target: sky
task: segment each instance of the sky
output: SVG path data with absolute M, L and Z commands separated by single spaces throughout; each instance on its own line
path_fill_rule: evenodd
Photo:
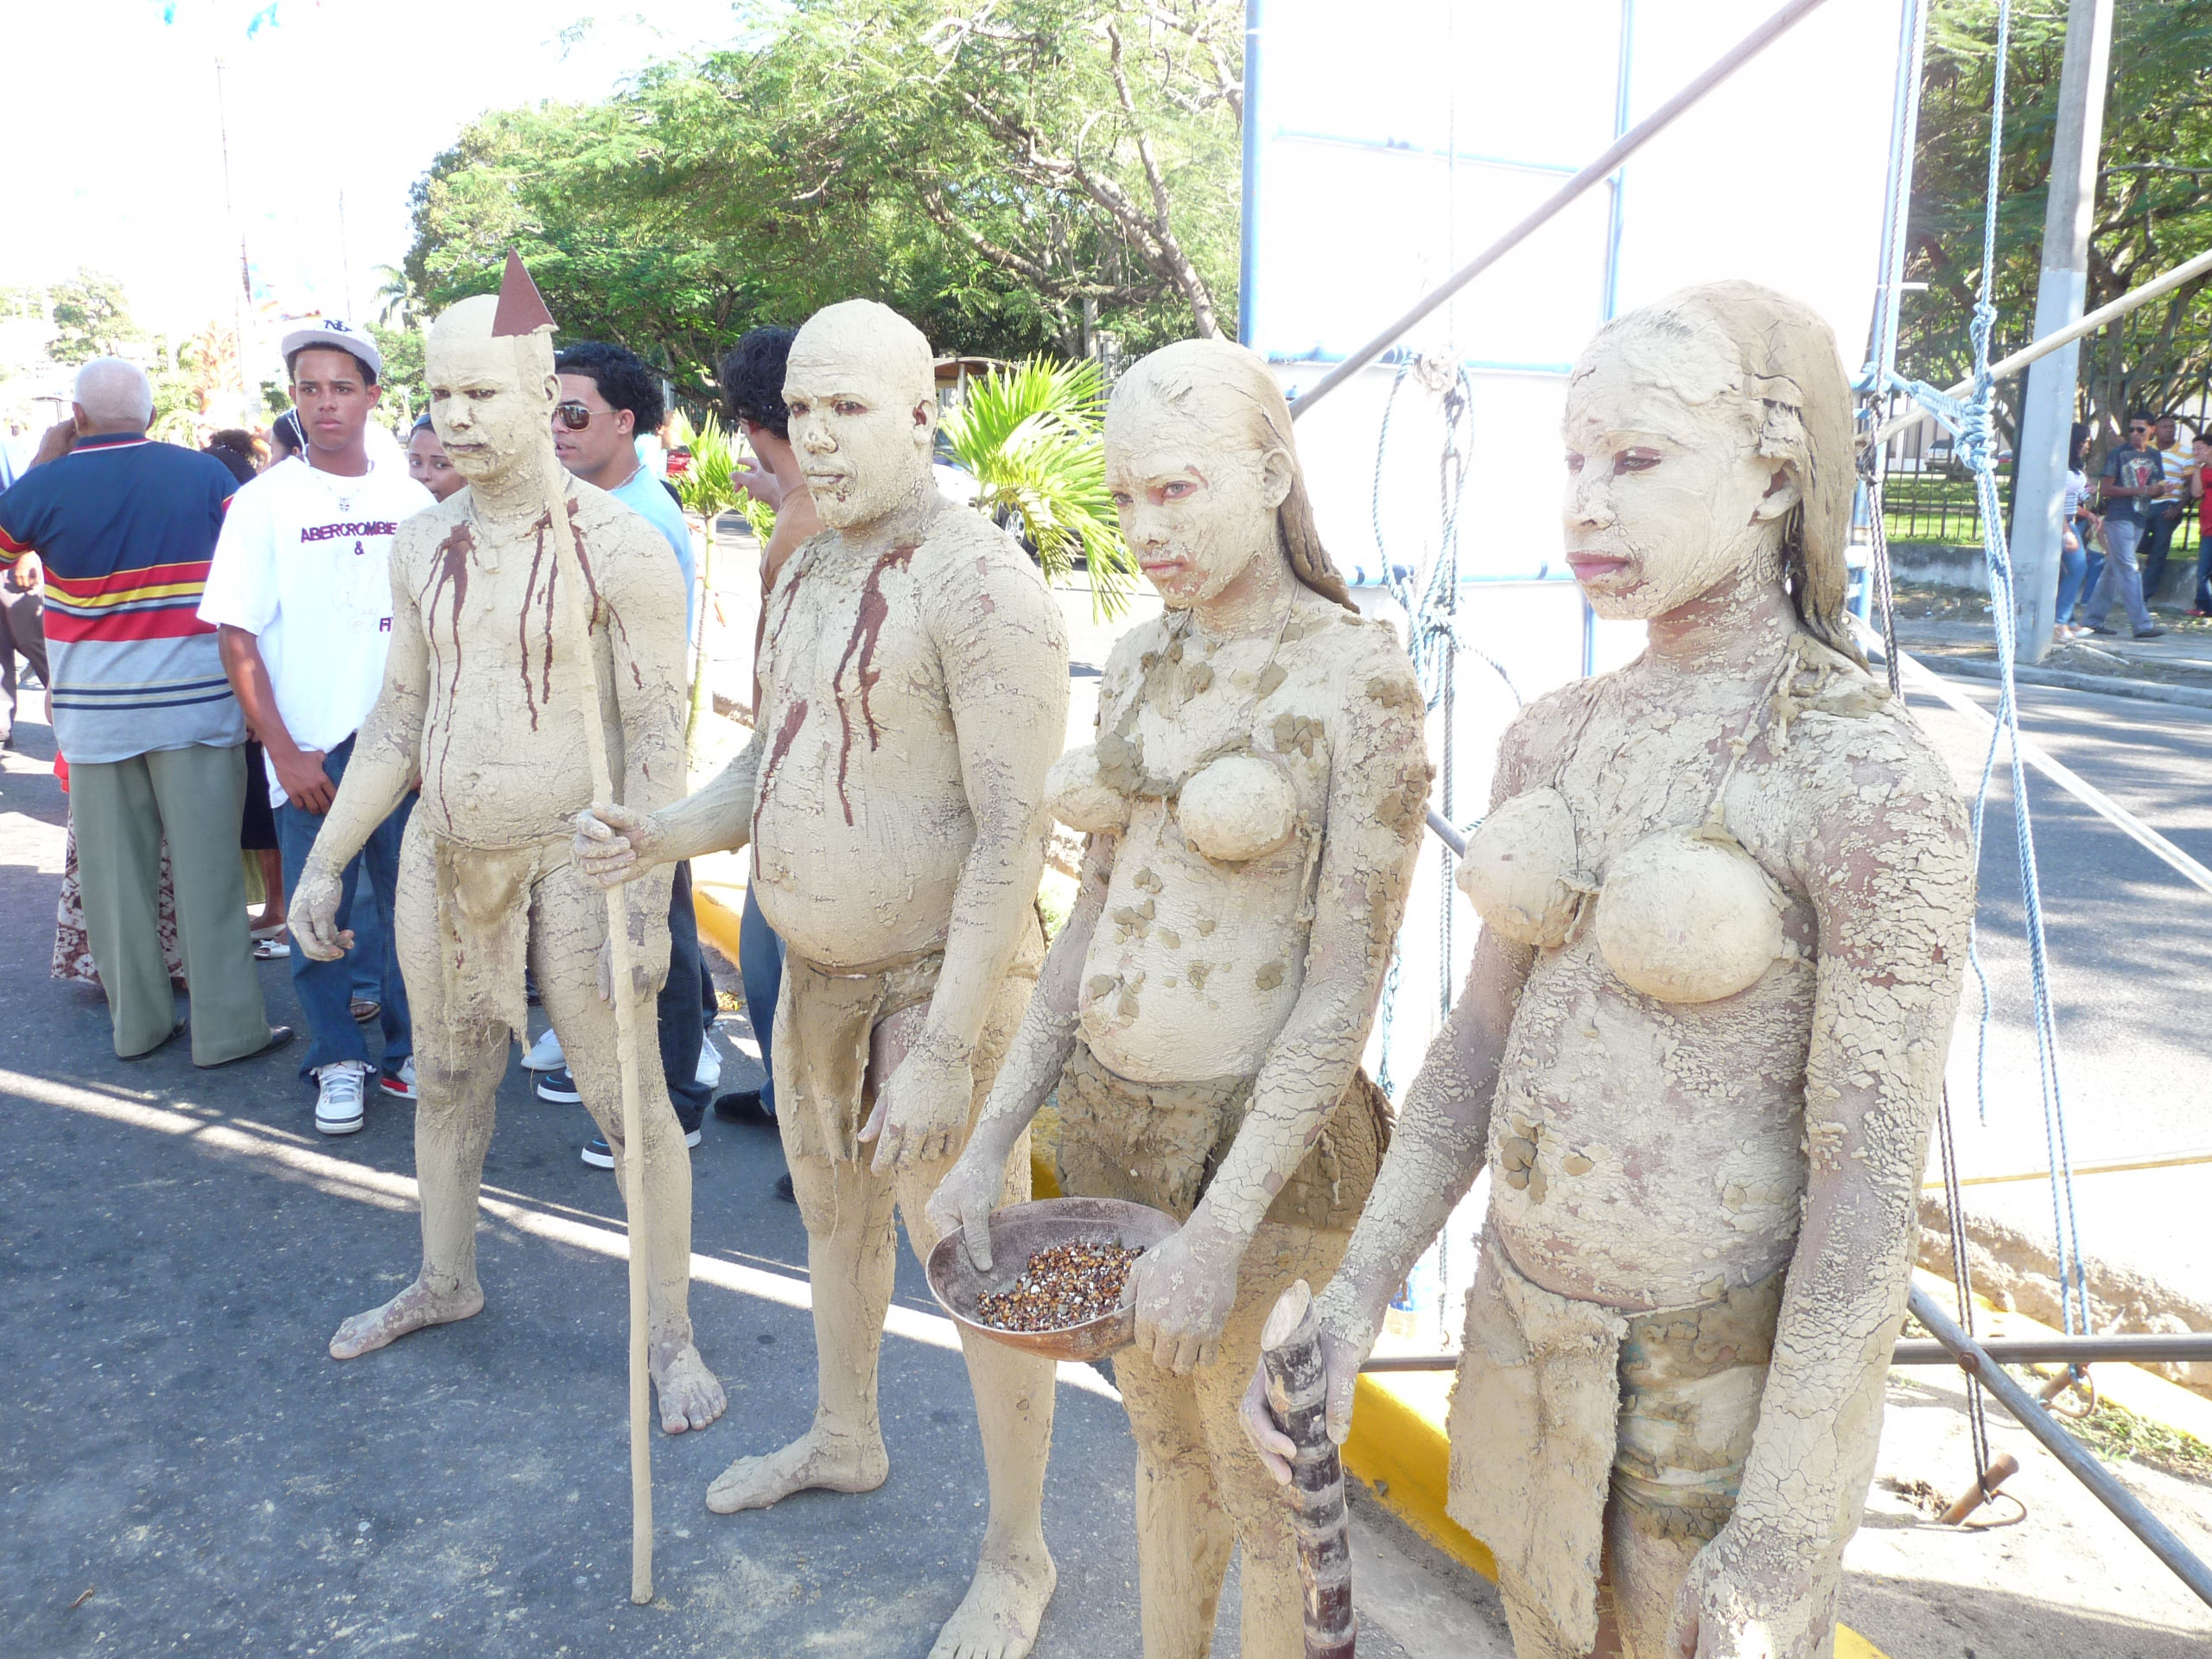
M 604 95 L 648 61 L 728 43 L 738 28 L 731 0 L 652 0 L 651 16 L 579 0 L 74 0 L 67 7 L 0 0 L 9 65 L 9 125 L 15 140 L 4 190 L 10 232 L 0 239 L 0 286 L 50 283 L 86 265 L 121 279 L 142 326 L 182 334 L 229 316 L 238 288 L 241 234 L 258 279 L 283 315 L 367 315 L 380 278 L 373 267 L 399 263 L 409 244 L 408 189 L 468 121 L 483 111 L 542 99 L 586 99 Z M 217 59 L 228 129 L 231 200 L 227 207 Z

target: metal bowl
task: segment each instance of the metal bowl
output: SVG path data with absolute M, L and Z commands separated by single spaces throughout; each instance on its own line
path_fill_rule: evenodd
M 975 1268 L 958 1232 L 941 1237 L 929 1255 L 925 1272 L 933 1295 L 957 1325 L 1017 1349 L 1055 1360 L 1089 1361 L 1107 1357 L 1135 1339 L 1134 1309 L 1128 1306 L 1075 1325 L 1039 1332 L 1009 1332 L 982 1323 L 976 1316 L 981 1296 L 1010 1288 L 1035 1253 L 1055 1245 L 1073 1243 L 1107 1243 L 1146 1250 L 1176 1233 L 1179 1224 L 1166 1212 L 1129 1201 L 1071 1197 L 1008 1206 L 992 1214 L 989 1224 L 994 1267 L 988 1274 Z

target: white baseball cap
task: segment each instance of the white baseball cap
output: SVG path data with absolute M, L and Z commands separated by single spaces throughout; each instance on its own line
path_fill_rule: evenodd
M 366 332 L 339 319 L 325 318 L 305 321 L 287 331 L 281 342 L 281 353 L 289 366 L 296 353 L 312 346 L 331 347 L 349 353 L 366 365 L 380 381 L 384 366 L 378 348 Z

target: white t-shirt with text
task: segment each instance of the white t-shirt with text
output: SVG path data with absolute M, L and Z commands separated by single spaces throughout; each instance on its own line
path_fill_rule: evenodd
M 434 504 L 432 495 L 398 465 L 381 463 L 359 478 L 326 474 L 296 458 L 283 461 L 241 487 L 232 499 L 198 613 L 207 623 L 237 627 L 257 635 L 280 714 L 293 739 L 302 748 L 327 751 L 359 731 L 381 690 L 391 625 L 390 563 L 393 537 L 399 522 Z M 266 768 L 272 804 L 282 805 L 286 798 L 271 764 Z

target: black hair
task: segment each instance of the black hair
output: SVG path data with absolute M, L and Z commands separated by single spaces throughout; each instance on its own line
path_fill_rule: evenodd
M 787 327 L 762 327 L 748 331 L 719 363 L 717 378 L 724 400 L 732 416 L 765 428 L 780 438 L 788 438 L 788 412 L 782 392 L 790 350 L 798 331 Z
M 2139 410 L 2128 416 L 2127 424 L 2131 426 L 2139 423 L 2155 426 L 2158 417 L 2148 411 Z
M 203 451 L 215 457 L 229 469 L 237 481 L 242 485 L 255 477 L 254 439 L 251 434 L 238 429 L 226 429 L 213 433 Z
M 276 418 L 270 428 L 272 449 L 281 448 L 285 456 L 303 453 L 308 446 L 297 412 L 295 409 L 286 410 Z M 272 454 L 272 460 L 284 458 Z
M 377 370 L 365 359 L 344 346 L 334 341 L 315 340 L 284 355 L 288 380 L 296 380 L 296 359 L 307 350 L 327 350 L 339 352 L 353 359 L 363 376 L 365 385 L 374 386 L 379 383 Z
M 2080 468 L 2083 464 L 2091 439 L 2091 426 L 2087 423 L 2078 421 L 2072 423 L 2069 437 L 2068 454 L 2069 468 Z
M 665 406 L 658 378 L 636 353 L 616 344 L 585 340 L 572 344 L 556 353 L 556 372 L 587 376 L 594 380 L 601 395 L 613 409 L 629 411 L 633 416 L 633 432 L 642 434 L 657 430 L 664 418 Z
M 410 442 L 414 434 L 427 430 L 434 430 L 433 423 L 430 415 L 426 412 L 418 416 L 413 423 L 410 431 Z

